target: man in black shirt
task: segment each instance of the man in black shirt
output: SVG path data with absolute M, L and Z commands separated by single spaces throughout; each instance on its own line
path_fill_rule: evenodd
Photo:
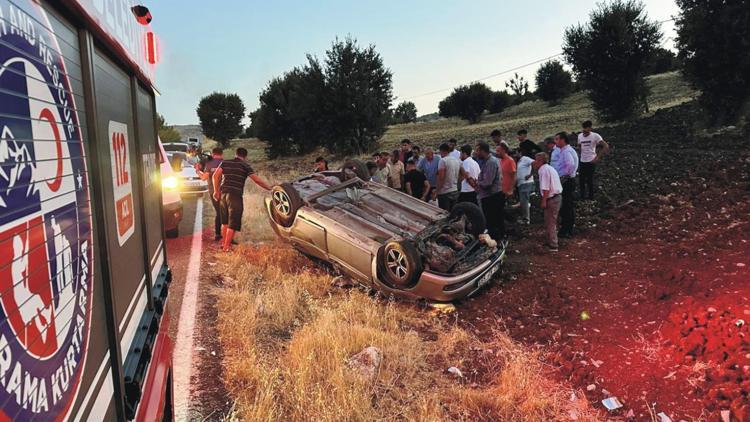
M 214 191 L 214 199 L 221 201 L 223 246 L 224 251 L 230 250 L 234 234 L 241 229 L 241 222 L 243 211 L 243 195 L 245 182 L 248 177 L 259 186 L 266 190 L 270 190 L 271 186 L 263 178 L 256 174 L 250 165 L 246 161 L 248 151 L 244 148 L 237 148 L 235 158 L 231 160 L 224 160 L 214 173 L 213 177 Z
M 416 164 L 412 158 L 407 161 L 406 166 L 407 172 L 404 178 L 407 193 L 414 197 L 426 202 L 428 194 L 430 190 L 430 186 L 425 175 L 416 168 Z
M 220 201 L 214 198 L 214 186 L 212 181 L 212 177 L 217 168 L 220 166 L 223 160 L 223 148 L 217 147 L 212 149 L 212 158 L 207 161 L 199 163 L 196 167 L 200 178 L 208 181 L 208 193 L 215 211 L 215 240 L 222 240 L 221 221 L 221 214 Z
M 535 143 L 529 139 L 527 139 L 527 129 L 522 129 L 517 132 L 517 138 L 519 142 L 518 148 L 522 155 L 534 159 L 537 152 L 542 152 L 541 148 Z

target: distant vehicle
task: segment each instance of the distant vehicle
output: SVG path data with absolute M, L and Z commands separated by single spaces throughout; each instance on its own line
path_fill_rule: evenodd
M 179 179 L 180 191 L 181 195 L 202 195 L 208 192 L 208 181 L 200 178 L 194 164 L 188 155 L 180 152 L 168 152 L 167 156 L 173 170 Z
M 200 142 L 198 138 L 194 138 L 190 137 L 192 138 L 188 138 L 187 143 L 192 146 L 199 147 L 200 147 Z
M 480 235 L 485 231 L 485 220 L 477 205 L 466 203 L 459 204 L 449 213 L 406 194 L 376 183 L 364 181 L 370 177 L 362 161 L 348 160 L 340 171 L 329 171 L 307 176 L 275 186 L 265 202 L 271 225 L 278 235 L 305 253 L 333 264 L 349 276 L 363 284 L 388 294 L 411 299 L 423 298 L 438 301 L 451 301 L 471 295 L 490 283 L 505 258 L 506 243 L 498 244 Z
M 169 143 L 163 143 L 163 147 L 165 151 L 170 152 L 181 152 L 186 153 L 189 151 L 190 147 L 191 146 L 187 143 L 179 142 L 173 142 Z
M 144 6 L 133 7 L 136 1 L 64 0 L 0 0 L 0 267 L 0 421 L 169 421 L 173 420 L 172 382 L 172 348 L 168 302 L 172 274 L 167 264 L 162 213 L 162 184 L 159 176 L 160 150 L 157 138 L 155 89 L 156 37 L 148 23 L 151 15 Z
M 180 178 L 173 170 L 168 156 L 160 141 L 160 168 L 162 187 L 162 208 L 164 229 L 167 237 L 172 238 L 178 237 L 179 233 L 179 224 L 183 217 L 183 206 L 180 194 L 180 186 L 181 188 Z

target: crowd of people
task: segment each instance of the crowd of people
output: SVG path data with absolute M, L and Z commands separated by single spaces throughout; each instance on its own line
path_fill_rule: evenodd
M 525 128 L 517 132 L 518 148 L 512 149 L 498 130 L 491 131 L 488 142 L 479 142 L 474 146 L 466 144 L 459 147 L 457 140 L 451 139 L 439 145 L 436 152 L 430 147 L 423 148 L 404 138 L 399 149 L 374 154 L 366 164 L 370 174 L 370 181 L 380 183 L 450 211 L 459 203 L 467 202 L 479 205 L 485 217 L 488 233 L 495 240 L 507 237 L 506 221 L 510 220 L 507 205 L 516 198 L 520 209 L 519 224 L 530 224 L 531 197 L 538 194 L 543 212 L 546 237 L 545 245 L 551 251 L 558 251 L 558 238 L 574 235 L 576 176 L 580 179 L 580 199 L 591 200 L 594 196 L 594 176 L 596 165 L 603 156 L 609 152 L 609 146 L 600 135 L 592 131 L 592 122 L 585 121 L 577 138 L 578 151 L 569 144 L 574 136 L 562 131 L 547 139 L 540 145 L 529 139 Z M 209 194 L 216 213 L 215 224 L 216 241 L 221 241 L 223 250 L 229 250 L 234 242 L 234 234 L 241 229 L 244 185 L 248 178 L 268 191 L 271 187 L 267 181 L 255 173 L 247 160 L 247 149 L 237 148 L 234 159 L 224 160 L 222 148 L 213 148 L 211 159 L 195 165 L 201 178 L 209 181 Z M 313 173 L 328 171 L 328 163 L 322 156 L 314 161 Z
M 558 251 L 558 238 L 570 237 L 574 235 L 576 178 L 580 179 L 580 200 L 592 200 L 594 196 L 594 177 L 596 165 L 602 157 L 609 152 L 609 146 L 600 135 L 592 131 L 592 121 L 584 121 L 579 134 L 560 132 L 538 144 L 529 139 L 527 129 L 517 131 L 518 146 L 514 149 L 504 140 L 499 130 L 493 130 L 489 136 L 489 142 L 480 142 L 473 146 L 466 144 L 459 147 L 457 140 L 451 139 L 439 145 L 436 152 L 430 147 L 421 148 L 405 138 L 401 143 L 401 149 L 373 154 L 367 165 L 372 181 L 383 184 L 450 211 L 457 203 L 470 202 L 481 207 L 487 223 L 488 234 L 497 240 L 507 236 L 506 223 L 509 219 L 508 204 L 517 201 L 520 212 L 518 223 L 528 225 L 531 221 L 531 197 L 538 194 L 543 211 L 546 236 L 545 246 L 551 251 Z M 577 145 L 577 149 L 571 145 L 571 139 Z

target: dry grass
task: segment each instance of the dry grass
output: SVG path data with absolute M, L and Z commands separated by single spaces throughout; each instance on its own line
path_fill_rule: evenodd
M 569 420 L 573 411 L 582 420 L 595 420 L 583 400 L 570 401 L 571 391 L 546 379 L 537 356 L 498 332 L 492 340 L 482 341 L 451 323 L 449 318 L 432 316 L 414 305 L 384 300 L 357 289 L 347 291 L 330 287 L 333 276 L 316 266 L 286 245 L 272 243 L 242 249 L 221 259 L 229 277 L 219 297 L 218 331 L 224 354 L 224 381 L 236 404 L 230 420 L 508 420 Z M 345 360 L 369 345 L 382 349 L 384 358 L 376 379 L 370 382 L 350 371 Z M 467 378 L 460 380 L 445 372 L 449 366 L 458 366 Z

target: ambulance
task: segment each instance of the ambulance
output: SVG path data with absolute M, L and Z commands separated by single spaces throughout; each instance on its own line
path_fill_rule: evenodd
M 156 121 L 154 76 L 158 47 L 147 6 L 127 0 L 0 0 L 0 420 L 147 421 L 172 420 L 172 340 L 167 336 L 170 320 L 166 305 L 171 277 L 165 251 Z

